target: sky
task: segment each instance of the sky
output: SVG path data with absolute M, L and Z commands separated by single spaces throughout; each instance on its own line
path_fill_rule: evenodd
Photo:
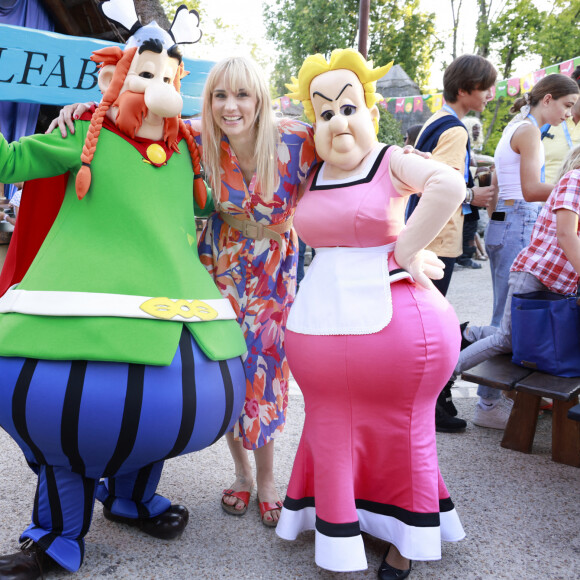
M 274 60 L 269 57 L 276 52 L 273 42 L 265 40 L 265 28 L 262 18 L 264 1 L 260 0 L 214 0 L 206 2 L 209 19 L 219 17 L 231 27 L 229 33 L 219 32 L 219 41 L 213 48 L 203 44 L 203 37 L 199 44 L 194 46 L 192 56 L 213 60 L 217 60 L 233 54 L 242 54 L 249 56 L 249 44 L 244 44 L 244 41 L 254 41 L 260 48 L 261 62 L 270 60 L 271 64 L 268 73 L 272 70 Z M 473 51 L 473 37 L 478 14 L 478 0 L 463 0 L 460 17 L 461 26 L 458 36 L 457 53 L 461 54 Z M 437 15 L 436 26 L 438 35 L 449 47 L 451 43 L 452 16 L 450 0 L 421 0 L 421 8 L 427 11 L 435 11 Z M 442 89 L 443 63 L 451 60 L 451 51 L 438 53 L 433 64 L 430 84 L 429 88 Z M 532 57 L 516 61 L 514 76 L 523 75 L 538 69 L 540 65 L 540 57 Z M 545 9 L 551 4 L 551 0 L 536 0 L 536 4 Z M 211 22 L 206 21 L 201 23 L 202 30 L 211 30 Z M 504 4 L 500 0 L 496 0 L 493 6 Z M 496 66 L 500 63 L 493 62 Z

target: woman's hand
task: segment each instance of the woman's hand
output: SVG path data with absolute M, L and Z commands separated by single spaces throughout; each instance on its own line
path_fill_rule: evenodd
M 397 260 L 398 264 L 412 276 L 416 283 L 428 289 L 434 288 L 431 279 L 439 279 L 443 278 L 445 264 L 437 257 L 435 253 L 429 250 L 424 249 L 411 256 L 407 263 L 402 263 Z M 395 249 L 395 259 L 397 259 L 397 253 Z
M 92 108 L 94 104 L 92 101 L 87 103 L 78 103 L 70 105 L 67 105 L 61 109 L 58 117 L 51 122 L 46 132 L 47 134 L 52 132 L 57 126 L 60 130 L 62 137 L 66 139 L 67 133 L 67 127 L 71 134 L 75 134 L 74 124 L 74 120 L 79 119 L 82 115 L 84 113 Z

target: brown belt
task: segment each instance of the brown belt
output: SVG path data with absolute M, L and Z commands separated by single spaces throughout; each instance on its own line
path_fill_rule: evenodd
M 221 219 L 232 228 L 242 232 L 242 236 L 252 239 L 259 240 L 268 239 L 276 241 L 281 247 L 282 243 L 282 234 L 291 230 L 293 222 L 293 216 L 282 223 L 265 225 L 250 219 L 241 220 L 225 212 L 219 212 Z

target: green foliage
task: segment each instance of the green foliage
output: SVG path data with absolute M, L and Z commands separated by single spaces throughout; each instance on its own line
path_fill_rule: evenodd
M 482 127 L 489 132 L 489 128 L 493 128 L 489 135 L 485 140 L 482 152 L 483 154 L 493 156 L 497 145 L 501 137 L 503 130 L 514 116 L 509 111 L 515 99 L 508 97 L 501 97 L 488 104 L 481 116 Z
M 504 9 L 488 27 L 488 39 L 492 50 L 499 58 L 502 65 L 500 73 L 503 74 L 503 78 L 508 78 L 513 71 L 514 59 L 533 53 L 534 35 L 537 30 L 541 29 L 543 20 L 540 11 L 528 0 L 507 0 Z
M 340 2 L 329 2 L 325 0 L 275 0 L 264 8 L 267 35 L 276 45 L 279 56 L 274 69 L 273 82 L 279 95 L 285 92 L 285 84 L 296 74 L 307 55 L 320 53 L 328 57 L 334 48 L 356 47 L 358 38 L 359 0 L 344 0 Z M 374 0 L 371 4 L 369 28 L 368 56 L 379 66 L 393 60 L 404 68 L 406 72 L 421 85 L 428 80 L 432 51 L 440 45 L 433 35 L 435 15 L 423 13 L 419 10 L 419 0 Z
M 201 6 L 201 0 L 160 0 L 160 3 L 166 15 L 170 22 L 172 22 L 176 11 L 182 5 L 186 5 L 189 10 L 196 10 L 200 16 L 200 20 L 205 11 Z
M 378 109 L 380 114 L 379 123 L 379 131 L 377 137 L 380 143 L 390 144 L 403 145 L 404 141 L 404 137 L 402 133 L 401 123 L 395 119 L 393 115 L 379 105 Z
M 178 8 L 182 5 L 186 5 L 189 10 L 196 10 L 200 18 L 200 26 L 203 33 L 202 42 L 207 46 L 214 46 L 218 42 L 216 32 L 231 34 L 235 34 L 235 28 L 227 24 L 220 18 L 210 19 L 204 6 L 205 2 L 201 0 L 159 0 L 169 21 L 172 22 Z
M 386 64 L 391 60 L 400 65 L 407 74 L 421 87 L 426 87 L 429 81 L 433 52 L 443 47 L 439 40 L 435 40 L 435 14 L 420 12 L 420 0 L 410 0 L 403 2 L 381 0 L 371 3 L 369 34 L 369 55 L 378 65 Z
M 564 61 L 580 54 L 580 28 L 578 24 L 580 17 L 580 0 L 555 0 L 550 13 L 544 13 L 544 23 L 535 36 L 534 51 L 542 56 L 542 67 Z
M 542 14 L 533 3 L 528 0 L 506 0 L 499 11 L 493 12 L 493 19 L 490 11 L 493 0 L 479 0 L 479 8 L 480 16 L 478 20 L 475 44 L 475 51 L 482 55 L 494 54 L 501 63 L 498 79 L 509 78 L 513 72 L 514 62 L 517 58 L 533 54 L 534 39 L 538 32 L 542 28 L 543 18 Z M 488 104 L 487 108 L 481 116 L 482 124 L 485 133 L 484 138 L 483 154 L 492 155 L 501 136 L 503 129 L 509 121 L 511 117 L 509 110 L 513 101 L 509 98 L 501 98 Z

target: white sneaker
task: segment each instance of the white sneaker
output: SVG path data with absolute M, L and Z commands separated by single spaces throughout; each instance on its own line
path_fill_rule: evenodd
M 486 404 L 484 399 L 480 399 L 476 406 L 473 419 L 473 423 L 478 426 L 496 429 L 505 429 L 513 406 L 513 401 L 507 398 L 502 395 L 497 401 L 491 404 Z

